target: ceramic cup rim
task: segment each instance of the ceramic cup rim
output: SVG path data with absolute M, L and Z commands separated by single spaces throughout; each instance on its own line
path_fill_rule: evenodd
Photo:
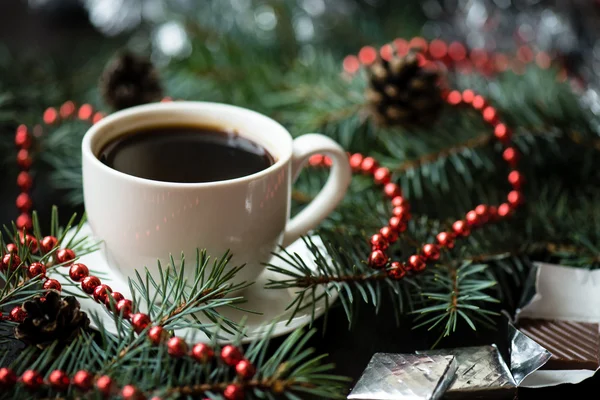
M 111 114 L 89 128 L 82 139 L 82 159 L 86 159 L 93 166 L 102 170 L 114 178 L 127 180 L 132 183 L 147 184 L 158 187 L 175 189 L 182 188 L 206 188 L 247 183 L 270 174 L 289 162 L 292 154 L 292 136 L 286 128 L 272 118 L 252 110 L 228 104 L 212 102 L 188 101 L 176 101 L 145 104 L 125 109 Z M 259 120 L 268 127 L 263 133 L 250 138 L 242 128 L 238 133 L 242 136 L 257 143 L 266 148 L 277 160 L 267 168 L 258 172 L 240 177 L 231 179 L 208 182 L 186 183 L 154 180 L 139 177 L 121 172 L 106 165 L 98 159 L 97 153 L 100 149 L 94 149 L 97 137 L 110 129 L 119 129 L 116 125 L 123 120 L 130 120 L 159 112 L 164 114 L 182 112 L 205 111 L 212 111 L 221 114 L 236 114 L 242 118 Z M 267 143 L 262 139 L 267 135 L 280 135 L 283 139 L 285 146 L 277 146 Z M 115 137 L 127 133 L 128 129 L 122 129 Z M 156 125 L 151 120 L 146 126 Z M 228 125 L 223 116 L 223 125 Z M 197 121 L 202 124 L 202 117 Z

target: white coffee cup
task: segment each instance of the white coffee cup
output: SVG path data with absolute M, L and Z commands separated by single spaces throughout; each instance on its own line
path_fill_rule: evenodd
M 203 102 L 174 102 L 142 105 L 114 113 L 90 128 L 83 138 L 82 149 L 83 186 L 86 213 L 94 235 L 104 243 L 104 248 L 115 272 L 124 277 L 134 277 L 134 271 L 146 268 L 157 277 L 157 259 L 166 261 L 171 253 L 177 261 L 182 251 L 190 259 L 194 260 L 197 248 L 207 249 L 208 254 L 220 258 L 228 249 L 233 253 L 232 266 L 246 264 L 236 277 L 235 282 L 251 282 L 260 274 L 278 246 L 287 246 L 318 225 L 342 200 L 351 179 L 351 171 L 345 151 L 331 139 L 319 134 L 307 134 L 294 139 L 282 125 L 264 115 L 235 106 Z M 203 183 L 180 183 L 149 180 L 120 172 L 102 163 L 97 157 L 102 148 L 108 143 L 119 136 L 154 126 L 170 125 L 217 126 L 227 130 L 235 130 L 242 136 L 264 147 L 275 159 L 274 164 L 262 171 L 235 179 Z M 322 190 L 304 210 L 290 220 L 290 208 L 292 184 L 310 156 L 316 154 L 325 154 L 334 161 L 328 180 Z M 193 273 L 193 268 L 187 268 L 188 279 Z

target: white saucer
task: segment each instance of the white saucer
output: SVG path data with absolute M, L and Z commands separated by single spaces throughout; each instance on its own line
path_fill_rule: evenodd
M 290 321 L 293 309 L 285 310 L 295 298 L 294 293 L 295 289 L 264 289 L 265 284 L 271 279 L 285 279 L 286 275 L 265 269 L 254 284 L 243 290 L 240 296 L 244 296 L 247 302 L 236 305 L 257 314 L 245 312 L 231 307 L 222 306 L 218 308 L 219 313 L 235 322 L 244 322 L 247 331 L 241 342 L 246 343 L 263 337 L 271 329 L 270 336 L 274 337 L 290 333 L 324 314 L 326 310 L 325 299 L 318 300 L 313 315 L 311 306 L 299 311 Z M 85 264 L 92 273 L 100 277 L 102 282 L 110 286 L 113 290 L 121 293 L 127 298 L 131 299 L 131 294 L 128 283 L 112 272 L 105 258 L 104 251 L 101 250 L 79 257 L 78 262 Z M 62 267 L 60 273 L 53 273 L 52 277 L 60 281 L 66 291 L 74 292 L 78 295 L 82 310 L 97 316 L 100 322 L 108 332 L 116 334 L 117 330 L 112 316 L 103 305 L 99 304 L 80 290 L 73 287 L 74 283 L 64 274 Z M 296 253 L 306 262 L 308 266 L 316 268 L 312 254 L 303 241 L 298 240 L 286 248 L 291 254 Z M 203 332 L 197 329 L 185 328 L 176 331 L 177 335 L 181 336 L 195 342 L 211 342 L 210 338 Z M 89 226 L 85 224 L 77 236 L 94 238 Z M 328 301 L 329 306 L 336 300 L 338 295 L 335 290 L 329 290 Z M 290 269 L 283 261 L 275 258 L 271 262 L 281 268 Z M 224 341 L 229 340 L 234 337 L 220 329 L 219 334 Z M 324 246 L 319 237 L 312 237 L 313 242 L 324 250 Z M 200 316 L 200 320 L 209 322 L 206 317 Z M 92 318 L 92 326 L 97 327 L 95 322 Z

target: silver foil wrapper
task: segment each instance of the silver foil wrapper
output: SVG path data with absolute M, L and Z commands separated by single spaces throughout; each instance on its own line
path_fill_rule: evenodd
M 510 348 L 510 369 L 514 380 L 517 386 L 529 375 L 545 364 L 552 356 L 550 352 L 517 329 L 511 324 L 509 324 Z
M 453 355 L 458 363 L 455 379 L 448 390 L 445 398 L 452 398 L 511 399 L 515 397 L 517 385 L 506 363 L 495 345 L 448 349 L 420 352 L 418 354 L 437 355 Z
M 427 355 L 405 354 L 375 353 L 362 375 L 347 399 L 380 400 L 431 400 L 440 399 L 453 380 L 457 366 L 454 357 L 445 355 Z

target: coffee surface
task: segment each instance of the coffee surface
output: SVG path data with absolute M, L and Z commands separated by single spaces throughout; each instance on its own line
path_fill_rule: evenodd
M 274 163 L 273 157 L 261 146 L 235 133 L 208 127 L 186 126 L 167 126 L 163 127 L 154 127 L 124 134 L 107 144 L 98 155 L 99 160 L 115 170 L 138 177 L 158 181 L 188 183 L 211 182 L 232 179 L 254 174 L 267 168 Z

